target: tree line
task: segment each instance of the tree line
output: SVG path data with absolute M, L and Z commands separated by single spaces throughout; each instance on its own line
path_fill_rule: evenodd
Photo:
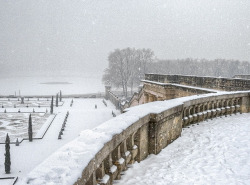
M 152 63 L 150 67 L 152 69 L 148 70 L 152 73 L 171 74 L 191 75 L 204 76 L 226 77 L 230 78 L 238 74 L 250 74 L 250 63 L 246 61 L 231 60 L 221 59 L 210 60 L 204 59 L 197 59 L 187 58 L 187 59 L 165 60 L 157 60 L 154 64 Z
M 128 88 L 133 92 L 133 88 L 139 85 L 141 80 L 144 79 L 145 73 L 171 74 L 190 75 L 204 76 L 227 77 L 232 77 L 238 74 L 250 74 L 250 63 L 246 61 L 231 60 L 221 59 L 210 60 L 204 59 L 195 59 L 191 58 L 170 60 L 160 60 L 155 58 L 154 52 L 150 49 L 144 49 L 127 48 L 123 49 L 117 49 L 109 54 L 108 58 L 109 66 L 104 70 L 103 79 L 103 83 L 115 87 L 121 87 L 123 91 L 123 95 L 128 98 Z

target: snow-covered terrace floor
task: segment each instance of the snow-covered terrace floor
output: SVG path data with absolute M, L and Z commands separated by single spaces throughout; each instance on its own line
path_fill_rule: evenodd
M 137 163 L 133 165 L 125 172 L 120 181 L 116 181 L 116 185 L 163 185 L 172 184 L 170 185 L 191 184 L 199 185 L 210 184 L 226 185 L 233 184 L 250 184 L 250 114 L 235 115 L 211 120 L 199 123 L 198 125 L 192 125 L 188 128 L 185 128 L 181 137 L 176 140 L 157 155 L 151 155 L 145 160 L 140 163 Z
M 142 80 L 142 82 L 150 83 L 160 85 L 171 85 L 179 87 L 194 89 L 206 91 L 213 93 L 219 92 L 223 92 L 222 90 L 212 89 L 200 87 L 187 85 L 183 85 L 174 83 L 165 83 L 152 81 L 146 80 Z

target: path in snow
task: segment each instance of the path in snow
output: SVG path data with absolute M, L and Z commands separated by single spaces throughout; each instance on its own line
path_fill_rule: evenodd
M 169 184 L 173 185 L 188 184 L 223 184 L 227 185 L 232 184 L 250 184 L 250 114 L 243 114 L 241 115 L 219 118 L 205 122 L 199 123 L 199 125 L 194 125 L 184 129 L 181 137 L 176 140 L 157 155 L 151 155 L 145 160 L 140 163 L 137 163 L 133 165 L 125 172 L 120 181 L 116 181 L 116 185 L 165 185 Z
M 91 129 L 97 126 L 107 120 L 112 119 L 112 110 L 118 114 L 113 105 L 107 100 L 108 108 L 103 104 L 102 99 L 75 99 L 72 108 L 70 105 L 71 99 L 64 99 L 65 103 L 62 107 L 54 108 L 55 112 L 58 113 L 54 121 L 45 136 L 42 140 L 34 140 L 33 142 L 23 141 L 20 146 L 10 145 L 11 161 L 11 174 L 6 175 L 4 171 L 4 157 L 5 145 L 0 145 L 0 160 L 2 164 L 0 166 L 0 177 L 13 176 L 18 176 L 19 178 L 18 182 L 29 172 L 42 162 L 49 156 L 54 152 L 65 144 L 71 141 L 77 137 L 81 131 L 87 129 Z M 69 115 L 65 131 L 63 132 L 62 139 L 58 141 L 58 134 L 60 130 L 67 111 L 69 111 Z M 1 185 L 6 182 L 0 180 Z M 95 105 L 97 105 L 97 109 L 95 109 Z

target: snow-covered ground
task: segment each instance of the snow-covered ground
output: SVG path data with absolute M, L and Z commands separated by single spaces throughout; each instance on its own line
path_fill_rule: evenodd
M 11 174 L 5 174 L 4 165 L 0 165 L 0 177 L 14 177 L 18 175 L 19 179 L 16 184 L 19 184 L 23 177 L 32 170 L 54 152 L 67 143 L 78 137 L 79 133 L 83 130 L 87 129 L 91 129 L 108 120 L 112 118 L 112 110 L 117 114 L 119 113 L 112 104 L 107 100 L 108 105 L 107 107 L 103 104 L 102 99 L 74 99 L 73 107 L 70 107 L 71 99 L 64 99 L 65 102 L 63 106 L 56 108 L 54 108 L 57 115 L 43 139 L 39 140 L 34 140 L 33 142 L 29 142 L 25 139 L 19 146 L 15 146 L 14 144 L 10 144 L 11 161 Z M 69 115 L 65 130 L 63 133 L 61 140 L 58 140 L 58 134 L 60 130 L 65 117 L 67 111 L 69 111 Z M 4 164 L 4 157 L 5 145 L 0 145 L 0 158 L 1 164 Z M 0 184 L 3 185 L 8 184 L 10 180 L 0 180 Z M 97 109 L 95 109 L 95 105 L 97 105 Z
M 84 94 L 93 93 L 104 92 L 104 87 L 101 81 L 101 76 L 66 76 L 68 77 L 62 76 L 45 77 L 43 76 L 29 76 L 25 77 L 0 77 L 0 86 L 9 88 L 1 88 L 0 95 L 15 95 L 19 95 L 19 89 L 22 96 L 31 95 L 50 95 L 55 94 L 58 90 L 62 90 L 63 95 L 68 94 Z
M 157 155 L 151 155 L 145 160 L 140 163 L 137 163 L 133 165 L 125 172 L 120 181 L 116 181 L 116 185 L 160 185 L 173 184 L 178 185 L 183 184 L 198 184 L 202 185 L 207 184 L 226 184 L 224 185 L 234 184 L 245 185 L 250 184 L 250 113 L 246 114 L 219 118 L 199 123 L 199 125 L 193 125 L 183 130 L 182 136 L 164 149 Z

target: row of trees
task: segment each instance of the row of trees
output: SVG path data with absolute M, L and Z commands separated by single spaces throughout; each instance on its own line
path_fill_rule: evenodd
M 197 59 L 187 58 L 187 59 L 165 60 L 158 60 L 151 65 L 149 70 L 151 73 L 170 74 L 194 75 L 201 76 L 211 76 L 220 77 L 218 76 L 225 77 L 232 77 L 237 74 L 250 74 L 250 63 L 246 61 L 231 60 L 221 59 L 210 60 L 204 59 Z
M 148 68 L 147 66 L 153 61 L 154 57 L 154 52 L 150 49 L 143 49 L 127 48 L 122 50 L 118 49 L 117 49 L 109 54 L 108 58 L 109 64 L 108 68 L 104 70 L 103 80 L 104 84 L 109 85 L 111 85 L 117 87 L 122 87 L 123 93 L 126 98 L 128 95 L 128 87 L 130 87 L 132 93 L 134 86 L 138 86 L 140 82 L 141 79 L 144 79 L 144 74 L 148 72 Z
M 128 88 L 130 87 L 132 93 L 134 87 L 139 85 L 141 79 L 144 79 L 144 75 L 147 73 L 170 74 L 193 75 L 201 76 L 232 77 L 237 74 L 250 74 L 250 63 L 246 61 L 241 62 L 241 61 L 234 60 L 218 59 L 213 60 L 201 59 L 191 59 L 193 58 L 170 60 L 159 60 L 155 58 L 154 53 L 151 49 L 144 49 L 127 48 L 123 49 L 117 49 L 110 53 L 108 57 L 109 66 L 104 70 L 103 81 L 105 85 L 111 85 L 114 87 L 122 87 L 124 97 L 128 97 Z

